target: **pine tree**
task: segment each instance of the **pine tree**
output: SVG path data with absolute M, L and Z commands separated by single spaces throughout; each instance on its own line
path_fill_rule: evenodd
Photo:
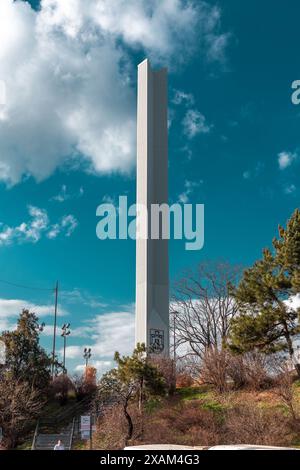
M 291 299 L 300 292 L 300 213 L 297 208 L 287 223 L 286 228 L 279 226 L 279 238 L 273 238 L 273 250 L 265 249 L 261 260 L 255 262 L 253 266 L 245 271 L 242 279 L 237 288 L 232 288 L 232 292 L 240 311 L 240 315 L 233 320 L 231 335 L 231 349 L 240 352 L 257 349 L 267 353 L 273 353 L 279 351 L 287 351 L 291 360 L 295 361 L 294 353 L 293 340 L 300 331 L 299 322 L 300 308 L 291 306 Z M 295 367 L 300 378 L 300 363 L 295 363 Z
M 166 389 L 166 385 L 161 374 L 156 366 L 151 363 L 146 353 L 146 349 L 144 344 L 140 344 L 138 343 L 132 355 L 133 356 L 125 356 L 121 357 L 117 351 L 114 358 L 117 363 L 120 376 L 124 381 L 129 380 L 133 380 L 138 384 L 139 398 L 139 409 L 142 410 L 142 404 L 144 399 L 144 395 L 160 395 L 164 393 Z
M 35 388 L 44 389 L 48 387 L 50 380 L 50 373 L 51 359 L 39 343 L 39 328 L 37 316 L 27 310 L 23 310 L 18 320 L 17 327 L 14 331 L 7 331 L 2 333 L 1 338 L 5 345 L 6 349 L 6 361 L 5 366 L 6 372 L 10 374 L 12 378 L 26 382 Z
M 126 443 L 132 438 L 134 426 L 129 409 L 130 402 L 138 402 L 141 416 L 142 418 L 142 408 L 144 399 L 149 396 L 158 395 L 164 395 L 166 388 L 164 380 L 157 367 L 149 362 L 146 353 L 146 349 L 144 344 L 138 344 L 131 356 L 121 356 L 117 351 L 115 354 L 115 360 L 117 364 L 117 368 L 113 369 L 105 374 L 100 380 L 98 388 L 98 395 L 96 399 L 99 403 L 109 401 L 121 405 L 127 424 L 127 430 Z

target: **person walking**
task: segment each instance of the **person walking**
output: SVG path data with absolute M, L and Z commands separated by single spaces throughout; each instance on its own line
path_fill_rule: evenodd
M 58 440 L 57 444 L 54 446 L 54 450 L 65 450 L 63 443 L 62 444 L 61 440 Z

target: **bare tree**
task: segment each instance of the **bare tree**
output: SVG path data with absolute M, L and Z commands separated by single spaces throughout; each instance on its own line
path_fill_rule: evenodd
M 201 360 L 206 351 L 211 348 L 221 351 L 225 346 L 229 332 L 231 321 L 237 313 L 237 305 L 231 296 L 229 287 L 236 284 L 241 273 L 241 267 L 231 265 L 225 262 L 206 262 L 198 265 L 197 269 L 185 272 L 181 279 L 174 284 L 170 313 L 171 317 L 171 325 L 175 339 L 175 346 L 179 356 L 194 356 Z
M 0 425 L 3 429 L 4 443 L 7 448 L 14 448 L 18 438 L 31 421 L 35 419 L 40 413 L 44 402 L 41 398 L 41 393 L 26 383 L 9 376 L 4 375 L 1 379 L 0 384 Z
M 281 401 L 288 409 L 293 420 L 296 421 L 299 417 L 296 397 L 295 396 L 294 385 L 295 377 L 286 359 L 281 357 L 277 357 L 273 362 L 273 371 L 276 375 L 274 392 Z
M 202 361 L 200 377 L 203 382 L 213 385 L 217 390 L 221 394 L 228 390 L 227 371 L 230 358 L 229 353 L 223 349 L 219 351 L 217 348 L 211 347 L 206 351 Z
M 122 409 L 123 415 L 127 423 L 127 431 L 125 439 L 126 446 L 133 435 L 134 427 L 132 417 L 129 410 L 129 406 L 132 401 L 137 398 L 139 390 L 139 383 L 137 379 L 132 377 L 124 379 L 117 369 L 112 369 L 103 376 L 99 384 L 98 391 L 95 401 L 95 405 L 99 410 L 105 403 L 117 405 Z

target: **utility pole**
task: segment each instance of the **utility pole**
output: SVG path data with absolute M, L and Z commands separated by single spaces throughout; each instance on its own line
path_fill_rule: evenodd
M 62 336 L 64 340 L 63 357 L 63 367 L 64 373 L 65 375 L 67 371 L 66 370 L 65 363 L 66 365 L 66 342 L 67 338 L 70 334 L 71 333 L 70 328 L 70 323 L 66 324 L 64 324 L 62 328 L 62 332 L 61 336 Z
M 54 367 L 55 361 L 56 341 L 56 333 L 57 321 L 57 317 L 58 297 L 58 280 L 56 283 L 55 291 L 54 289 L 55 295 L 55 302 L 54 317 L 54 321 L 53 340 L 52 361 L 52 380 L 54 377 Z

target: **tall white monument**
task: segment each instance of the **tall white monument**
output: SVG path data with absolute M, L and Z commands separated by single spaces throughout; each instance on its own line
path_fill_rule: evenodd
M 148 213 L 148 228 L 148 239 L 137 239 L 136 244 L 136 343 L 144 343 L 150 353 L 169 355 L 169 275 L 168 240 L 156 239 L 151 241 L 151 223 L 150 219 L 151 211 L 151 204 L 159 204 L 168 203 L 168 133 L 167 110 L 167 69 L 152 70 L 149 60 L 145 59 L 138 67 L 138 93 L 137 116 L 137 203 L 147 207 Z

